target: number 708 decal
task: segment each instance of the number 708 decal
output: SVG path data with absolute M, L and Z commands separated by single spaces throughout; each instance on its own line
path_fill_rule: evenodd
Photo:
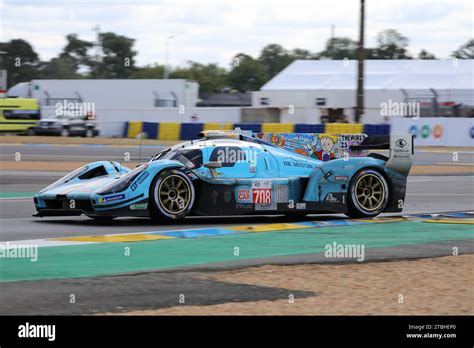
M 272 195 L 271 188 L 261 188 L 259 189 L 253 189 L 252 191 L 253 199 L 253 203 L 270 204 L 272 201 Z

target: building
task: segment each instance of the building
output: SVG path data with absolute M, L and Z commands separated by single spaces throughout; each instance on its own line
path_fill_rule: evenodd
M 251 92 L 242 92 L 222 91 L 224 92 L 212 94 L 207 96 L 201 101 L 196 106 L 203 107 L 246 107 L 251 106 Z
M 199 86 L 197 82 L 180 79 L 119 79 L 115 80 L 93 79 L 74 79 L 70 80 L 34 80 L 30 82 L 17 84 L 7 91 L 7 97 L 27 97 L 39 99 L 41 106 L 53 106 L 57 104 L 66 102 L 93 103 L 96 109 L 105 108 L 145 108 L 168 107 L 194 107 L 198 101 Z
M 421 117 L 452 116 L 474 116 L 474 81 L 473 76 L 474 60 L 449 59 L 447 60 L 365 60 L 365 112 L 361 122 L 368 123 L 385 123 L 390 116 L 412 116 L 408 114 L 394 115 L 385 115 L 386 107 L 400 103 L 419 103 L 421 110 Z M 260 90 L 252 93 L 252 108 L 256 110 L 260 109 L 259 119 L 253 120 L 249 116 L 246 121 L 294 123 L 320 123 L 321 121 L 346 118 L 350 122 L 354 122 L 354 112 L 356 100 L 357 60 L 299 60 L 294 62 L 263 86 Z

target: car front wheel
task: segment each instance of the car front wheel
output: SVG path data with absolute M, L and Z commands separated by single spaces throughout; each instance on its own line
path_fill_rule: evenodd
M 182 219 L 191 211 L 195 197 L 195 190 L 192 182 L 186 174 L 178 170 L 166 170 L 156 176 L 150 187 L 149 198 L 150 202 L 149 207 L 150 218 L 156 222 L 170 221 Z

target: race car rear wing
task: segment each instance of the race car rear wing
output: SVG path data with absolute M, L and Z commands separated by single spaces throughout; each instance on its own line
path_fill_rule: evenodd
M 360 144 L 354 145 L 351 147 L 351 151 L 382 150 L 389 149 L 389 155 L 387 160 L 385 166 L 397 172 L 407 175 L 410 170 L 413 163 L 414 151 L 414 137 L 410 133 L 405 135 L 375 136 L 371 136 L 364 139 Z
M 389 159 L 386 163 L 385 166 L 395 171 L 403 174 L 407 176 L 409 172 L 413 163 L 414 153 L 414 138 L 412 134 L 407 134 L 403 135 L 390 135 L 390 150 Z

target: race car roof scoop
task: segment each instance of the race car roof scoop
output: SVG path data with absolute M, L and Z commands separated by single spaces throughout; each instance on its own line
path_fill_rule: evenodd
M 239 128 L 237 128 L 233 130 L 206 130 L 199 133 L 198 136 L 201 138 L 214 139 L 219 138 L 238 139 L 242 140 L 243 135 L 244 136 L 251 137 L 253 133 L 249 130 L 242 130 Z

